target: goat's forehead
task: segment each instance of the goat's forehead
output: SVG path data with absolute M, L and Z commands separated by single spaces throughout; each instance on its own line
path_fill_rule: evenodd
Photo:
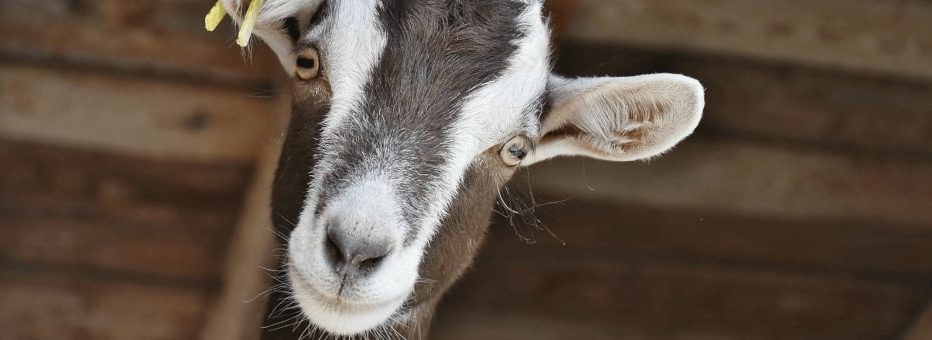
M 501 78 L 517 78 L 517 83 L 539 81 L 540 75 L 529 72 L 505 72 L 517 62 L 527 63 L 527 58 L 539 58 L 541 63 L 547 63 L 546 42 L 536 52 L 519 58 L 511 58 L 523 45 L 536 43 L 535 39 L 525 39 L 534 27 L 543 27 L 538 5 L 509 0 L 467 1 L 421 0 L 401 0 L 361 1 L 329 1 L 322 10 L 321 26 L 308 34 L 308 43 L 319 46 L 332 91 L 332 111 L 324 125 L 334 131 L 348 121 L 363 123 L 377 121 L 385 122 L 390 127 L 440 133 L 464 115 L 470 98 L 483 95 L 481 89 Z M 476 125 L 491 123 L 514 131 L 537 123 L 526 118 L 536 112 L 522 109 L 537 102 L 537 96 L 513 97 L 507 104 L 488 101 L 487 105 L 504 105 L 523 108 L 520 110 L 500 110 L 487 113 L 498 117 L 496 122 L 476 120 Z M 357 124 L 356 128 L 377 127 L 383 124 Z

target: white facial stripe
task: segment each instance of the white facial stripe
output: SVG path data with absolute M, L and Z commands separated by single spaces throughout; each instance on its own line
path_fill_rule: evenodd
M 322 55 L 322 64 L 328 77 L 333 95 L 330 101 L 331 106 L 326 118 L 322 122 L 321 151 L 334 150 L 334 132 L 362 104 L 364 88 L 380 59 L 388 39 L 379 27 L 377 9 L 380 4 L 379 0 L 355 0 L 353 1 L 336 1 L 326 5 L 332 6 L 323 23 L 318 27 L 313 28 L 304 39 L 319 44 Z M 310 225 L 313 212 L 326 173 L 331 171 L 334 154 L 321 153 L 314 171 L 313 178 L 306 201 L 299 220 L 299 225 Z
M 312 28 L 305 39 L 318 44 L 322 58 L 322 64 L 331 88 L 330 109 L 322 123 L 319 160 L 315 168 L 306 201 L 290 241 L 290 257 L 297 267 L 314 270 L 312 283 L 331 292 L 340 284 L 329 268 L 323 265 L 326 261 L 319 250 L 325 236 L 322 228 L 314 228 L 320 217 L 314 214 L 326 174 L 332 171 L 339 138 L 335 134 L 346 121 L 353 118 L 352 113 L 360 111 L 363 104 L 365 86 L 379 63 L 387 42 L 387 37 L 380 27 L 377 10 L 380 1 L 353 0 L 331 2 L 329 12 L 319 27 Z M 321 303 L 299 286 L 293 286 L 297 297 L 306 315 L 332 332 L 340 334 L 349 334 L 369 328 L 382 322 L 401 306 L 416 278 L 417 267 L 406 267 L 377 271 L 367 281 L 356 283 L 356 297 L 379 302 L 380 307 L 364 312 L 348 312 L 333 308 Z M 387 266 L 397 262 L 405 263 L 412 262 L 410 253 L 401 251 L 385 260 Z M 366 192 L 366 199 L 381 202 L 390 202 L 396 199 L 395 195 L 376 197 L 370 192 Z M 363 179 L 354 188 L 372 189 Z M 346 198 L 352 203 L 358 200 L 336 195 L 335 199 Z M 364 193 L 346 192 L 352 196 L 358 196 Z M 387 211 L 382 208 L 372 208 L 381 211 Z
M 325 176 L 333 167 L 336 135 L 334 131 L 362 105 L 364 88 L 380 59 L 388 39 L 379 27 L 377 11 L 380 1 L 331 1 L 329 11 L 320 26 L 312 28 L 304 39 L 317 44 L 322 55 L 322 65 L 330 84 L 332 93 L 330 110 L 322 123 L 318 160 L 314 169 L 308 194 L 296 226 L 289 240 L 289 256 L 295 267 L 313 271 L 317 287 L 333 290 L 333 273 L 326 266 L 321 251 L 308 251 L 319 250 L 325 236 L 322 229 L 313 227 L 316 222 L 314 212 Z M 315 322 L 332 332 L 349 334 L 372 327 L 392 314 L 402 303 L 416 276 L 416 267 L 407 270 L 382 271 L 367 281 L 373 284 L 392 282 L 395 287 L 367 288 L 373 292 L 379 292 L 378 296 L 369 296 L 371 300 L 394 299 L 367 313 L 347 313 L 332 308 L 315 298 L 311 288 L 292 283 L 292 288 L 305 314 Z
M 323 123 L 323 133 L 325 138 L 339 127 L 342 121 L 362 105 L 364 89 L 381 57 L 387 42 L 386 36 L 380 27 L 377 10 L 381 1 L 373 0 L 332 1 L 332 7 L 327 19 L 329 23 L 324 24 L 328 30 L 328 38 L 319 41 L 325 71 L 332 90 L 331 109 Z M 313 41 L 315 37 L 313 31 L 308 37 Z
M 549 31 L 541 19 L 541 2 L 530 3 L 525 11 L 518 19 L 524 30 L 525 36 L 514 43 L 519 47 L 508 61 L 508 67 L 499 78 L 485 85 L 470 95 L 463 107 L 463 111 L 451 129 L 453 158 L 444 170 L 442 181 L 430 202 L 436 202 L 431 206 L 426 208 L 428 212 L 422 222 L 423 227 L 418 234 L 413 247 L 424 248 L 432 237 L 454 198 L 467 169 L 477 154 L 494 145 L 506 141 L 514 131 L 522 131 L 533 137 L 538 134 L 538 117 L 527 115 L 526 109 L 544 92 L 549 71 Z
M 544 92 L 549 71 L 549 31 L 541 19 L 541 3 L 535 1 L 518 19 L 527 34 L 517 43 L 519 47 L 509 61 L 509 66 L 498 79 L 488 84 L 473 94 L 464 106 L 463 113 L 454 132 L 463 132 L 467 135 L 475 136 L 480 147 L 485 148 L 510 138 L 508 134 L 518 130 L 529 129 L 525 132 L 534 137 L 538 132 L 538 117 L 526 115 L 525 110 Z

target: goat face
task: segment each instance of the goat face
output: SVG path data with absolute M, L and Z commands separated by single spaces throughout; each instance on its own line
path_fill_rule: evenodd
M 496 196 L 517 168 L 560 155 L 580 155 L 615 161 L 639 160 L 664 152 L 691 133 L 699 121 L 703 104 L 702 89 L 697 81 L 680 75 L 661 74 L 635 77 L 566 79 L 549 73 L 549 35 L 539 1 L 485 0 L 437 0 L 327 1 L 267 0 L 259 13 L 255 33 L 275 51 L 287 72 L 295 77 L 293 114 L 274 185 L 273 212 L 277 228 L 287 237 L 284 278 L 304 317 L 317 327 L 338 335 L 357 335 L 398 322 L 420 322 L 430 312 L 440 296 L 469 264 L 483 239 Z M 229 13 L 244 13 L 240 0 L 223 0 Z

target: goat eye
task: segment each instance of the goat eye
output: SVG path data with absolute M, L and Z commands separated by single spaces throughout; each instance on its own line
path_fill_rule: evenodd
M 503 161 L 507 166 L 512 167 L 518 165 L 526 156 L 528 152 L 528 142 L 526 138 L 522 136 L 516 136 L 504 144 L 500 151 L 500 155 Z
M 317 77 L 320 69 L 319 54 L 315 48 L 311 47 L 305 47 L 297 54 L 296 65 L 296 77 L 302 80 L 310 80 Z

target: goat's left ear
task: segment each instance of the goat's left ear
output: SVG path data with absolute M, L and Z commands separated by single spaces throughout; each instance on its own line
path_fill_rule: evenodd
M 584 156 L 613 161 L 629 161 L 649 158 L 663 153 L 692 133 L 699 123 L 704 105 L 704 90 L 696 79 L 674 74 L 653 74 L 633 77 L 608 77 L 568 79 L 552 74 L 548 81 L 550 110 L 543 113 L 540 136 L 537 147 L 521 164 L 527 165 L 558 156 Z
M 324 0 L 269 0 L 261 1 L 239 0 L 219 0 L 228 15 L 239 25 L 243 25 L 247 14 L 251 10 L 255 10 L 255 18 L 251 32 L 239 33 L 244 36 L 238 37 L 244 44 L 248 43 L 253 35 L 261 39 L 277 56 L 287 74 L 294 75 L 296 68 L 296 42 L 305 32 L 313 17 L 321 7 Z M 250 9 L 251 6 L 260 6 L 260 8 Z

